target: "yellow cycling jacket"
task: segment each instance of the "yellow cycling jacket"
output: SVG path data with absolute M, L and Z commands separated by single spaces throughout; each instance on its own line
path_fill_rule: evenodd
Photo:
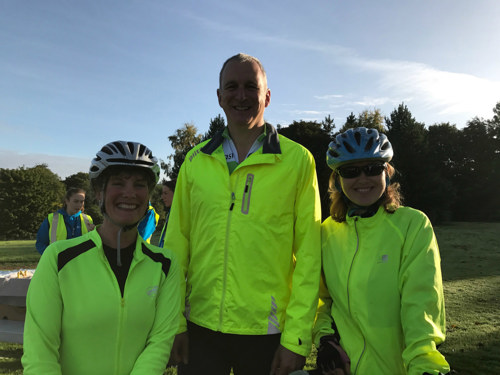
M 370 218 L 348 217 L 345 223 L 337 223 L 330 216 L 322 225 L 322 255 L 324 279 L 328 290 L 320 289 L 320 306 L 314 331 L 316 345 L 323 335 L 333 333 L 332 324 L 333 319 L 341 338 L 340 342 L 351 361 L 351 374 L 371 374 L 376 375 L 399 374 L 421 375 L 426 372 L 430 374 L 447 373 L 450 368 L 436 347 L 445 340 L 445 311 L 438 245 L 430 221 L 421 211 L 402 206 L 390 215 L 381 206 L 377 213 Z
M 144 375 L 163 374 L 172 346 L 174 337 L 178 329 L 180 304 L 179 289 L 180 269 L 171 251 L 150 245 L 138 235 L 132 262 L 128 274 L 123 295 L 103 250 L 103 244 L 96 229 L 77 238 L 55 242 L 48 247 L 41 258 L 30 284 L 27 295 L 27 308 L 24 332 L 24 353 L 22 359 L 24 374 L 49 375 Z
M 62 214 L 58 212 L 48 214 L 49 232 L 49 238 L 50 244 L 58 240 L 67 239 L 67 228 Z M 93 229 L 93 221 L 91 217 L 81 212 L 79 216 L 81 221 L 81 234 L 84 234 L 88 232 Z
M 263 146 L 248 157 L 230 175 L 222 146 L 223 139 L 222 132 L 188 152 L 179 174 L 166 236 L 165 247 L 171 249 L 177 254 L 186 277 L 186 317 L 194 323 L 222 333 L 260 335 L 282 333 L 280 344 L 301 355 L 309 355 L 312 340 L 311 333 L 317 304 L 320 273 L 320 229 L 321 213 L 314 159 L 308 150 L 279 134 L 268 124 Z

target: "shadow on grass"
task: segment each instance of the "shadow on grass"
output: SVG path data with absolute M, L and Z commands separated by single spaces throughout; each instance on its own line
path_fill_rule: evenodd
M 10 375 L 18 374 L 22 374 L 21 358 L 23 351 L 21 345 L 14 344 L 0 343 L 0 374 L 12 374 Z
M 486 375 L 497 374 L 497 371 L 500 365 L 500 355 L 498 349 L 500 346 L 500 334 L 498 332 L 487 335 L 489 336 L 493 335 L 496 336 L 492 341 L 492 337 L 483 337 L 484 339 L 469 345 L 477 348 L 468 347 L 468 348 L 463 347 L 457 351 L 448 351 L 445 343 L 440 348 L 441 353 L 445 356 L 455 374 L 464 375 Z M 482 341 L 489 341 L 488 345 L 484 345 Z
M 500 223 L 463 223 L 459 222 L 434 227 L 440 249 L 442 273 L 444 281 L 469 279 L 486 277 L 491 276 L 500 276 L 500 247 L 498 237 L 498 233 L 500 233 Z

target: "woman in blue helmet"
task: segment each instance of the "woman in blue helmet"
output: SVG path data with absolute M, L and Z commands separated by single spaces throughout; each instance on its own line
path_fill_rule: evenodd
M 439 250 L 431 223 L 425 214 L 415 209 L 402 206 L 399 184 L 390 182 L 396 170 L 389 164 L 393 155 L 393 149 L 387 137 L 376 130 L 362 127 L 348 130 L 336 136 L 329 146 L 326 162 L 333 171 L 330 178 L 330 216 L 322 223 L 322 258 L 323 280 L 317 319 L 314 330 L 314 339 L 318 350 L 317 365 L 322 374 L 354 374 L 365 375 L 409 374 L 414 375 L 447 373 L 450 367 L 437 348 L 445 339 L 445 313 Z

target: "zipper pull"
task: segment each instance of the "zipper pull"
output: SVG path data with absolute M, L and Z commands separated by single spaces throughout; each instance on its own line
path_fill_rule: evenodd
M 235 194 L 233 191 L 231 194 L 231 204 L 229 210 L 232 211 L 234 207 L 235 195 Z

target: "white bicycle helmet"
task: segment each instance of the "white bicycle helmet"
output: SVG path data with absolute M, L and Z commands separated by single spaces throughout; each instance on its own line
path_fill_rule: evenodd
M 393 156 L 393 148 L 386 135 L 378 132 L 375 128 L 357 127 L 359 128 L 349 129 L 342 133 L 338 134 L 332 142 L 330 142 L 326 157 L 328 166 L 334 170 L 347 163 L 353 161 L 374 159 L 389 162 Z
M 157 183 L 160 176 L 160 169 L 157 158 L 153 156 L 152 151 L 144 145 L 138 142 L 122 141 L 114 141 L 103 146 L 101 150 L 97 152 L 96 157 L 91 161 L 91 165 L 89 171 L 89 175 L 91 181 L 97 178 L 108 168 L 114 166 L 123 166 L 143 168 L 148 171 L 152 178 L 152 182 Z

